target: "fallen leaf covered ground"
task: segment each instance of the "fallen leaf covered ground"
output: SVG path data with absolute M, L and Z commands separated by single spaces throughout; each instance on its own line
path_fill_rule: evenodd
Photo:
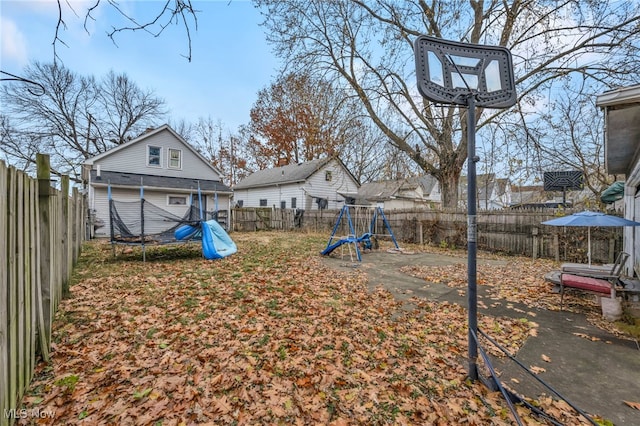
M 506 425 L 514 422 L 501 395 L 466 379 L 467 327 L 465 310 L 456 305 L 440 305 L 424 300 L 408 312 L 386 291 L 367 292 L 363 274 L 342 274 L 323 266 L 318 254 L 327 236 L 281 233 L 233 234 L 239 253 L 214 262 L 201 259 L 198 246 L 148 248 L 147 262 L 142 262 L 139 250 L 126 250 L 113 260 L 109 244 L 97 242 L 86 243 L 71 288 L 71 298 L 62 301 L 53 328 L 52 362 L 39 365 L 21 408 L 53 413 L 53 417 L 36 420 L 41 424 L 185 425 L 190 424 L 435 424 Z M 532 330 L 532 323 L 482 316 L 481 328 L 491 330 L 493 339 L 515 351 Z M 585 423 L 567 406 L 549 398 L 536 403 L 567 425 Z M 519 412 L 526 424 L 538 424 L 543 421 L 520 407 Z M 440 272 L 457 279 L 455 270 Z M 35 419 L 21 419 L 23 425 Z
M 545 273 L 559 269 L 558 263 L 545 259 L 534 259 L 513 256 L 508 258 L 508 264 L 501 266 L 493 264 L 480 264 L 477 269 L 477 283 L 486 289 L 488 294 L 492 299 L 523 304 L 530 308 L 538 308 L 550 310 L 560 310 L 560 295 L 553 291 L 554 285 L 544 280 Z M 619 323 L 614 323 L 603 318 L 601 308 L 594 295 L 579 290 L 567 289 L 565 293 L 563 310 L 584 314 L 590 323 L 621 338 L 635 340 L 635 336 L 631 335 L 621 328 Z M 453 288 L 458 288 L 462 292 L 466 291 L 467 283 L 467 267 L 466 262 L 442 266 L 426 266 L 416 265 L 405 267 L 401 269 L 406 274 L 423 279 L 427 282 L 445 284 Z M 500 255 L 482 254 L 487 258 L 500 259 Z M 452 254 L 466 257 L 465 253 L 457 252 Z

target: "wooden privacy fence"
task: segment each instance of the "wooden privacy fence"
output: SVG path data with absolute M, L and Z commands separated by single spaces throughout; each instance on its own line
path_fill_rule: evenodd
M 587 227 L 560 227 L 541 225 L 541 222 L 575 212 L 571 210 L 560 210 L 542 209 L 538 210 L 497 210 L 479 211 L 477 216 L 478 236 L 478 248 L 487 251 L 567 261 L 586 262 L 588 246 L 587 239 Z M 454 248 L 466 248 L 467 228 L 467 210 L 438 210 L 412 209 L 408 210 L 385 210 L 384 213 L 397 240 L 401 242 L 433 245 Z M 313 210 L 301 212 L 294 209 L 244 208 L 232 210 L 232 222 L 234 231 L 281 230 L 305 230 L 325 233 L 329 236 L 338 218 L 340 210 Z M 597 228 L 591 230 L 592 262 L 612 263 L 622 247 L 622 228 Z M 367 231 L 373 208 L 352 209 L 351 215 L 356 234 L 360 235 Z M 344 219 L 336 232 L 337 237 L 350 234 Z M 386 233 L 379 218 L 376 232 Z
M 51 340 L 51 326 L 54 314 L 63 295 L 67 292 L 71 273 L 80 253 L 84 227 L 83 198 L 75 187 L 70 198 L 69 176 L 61 176 L 61 190 L 52 189 L 48 155 L 37 154 L 37 180 L 0 161 L 0 426 L 12 423 L 16 416 L 16 409 L 32 377 L 37 357 L 48 360 Z

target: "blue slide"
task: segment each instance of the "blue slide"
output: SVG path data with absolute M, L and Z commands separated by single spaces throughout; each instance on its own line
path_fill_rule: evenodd
M 371 239 L 372 233 L 364 233 L 361 237 L 357 238 L 350 237 L 341 239 L 334 243 L 327 246 L 321 253 L 323 255 L 327 255 L 334 251 L 337 248 L 344 244 L 349 243 L 363 243 L 363 248 L 367 249 L 371 249 L 372 244 Z
M 177 229 L 174 234 L 175 238 L 179 240 L 187 239 L 193 236 L 201 230 L 201 239 L 203 256 L 209 260 L 222 258 L 234 254 L 237 250 L 237 246 L 222 227 L 215 221 L 215 220 L 205 221 L 201 222 L 201 229 L 197 227 L 189 225 L 184 225 Z
M 206 259 L 219 259 L 234 254 L 237 250 L 237 246 L 218 222 L 214 220 L 210 220 L 202 223 L 202 248 L 203 254 Z
M 183 225 L 176 229 L 174 233 L 174 237 L 178 240 L 182 240 L 194 238 L 198 237 L 200 239 L 198 235 L 195 234 L 201 229 L 195 226 L 189 225 Z
M 343 238 L 334 243 L 329 245 L 322 251 L 321 252 L 322 255 L 327 255 L 334 251 L 337 248 L 344 244 L 348 243 L 352 243 L 358 241 L 354 238 Z

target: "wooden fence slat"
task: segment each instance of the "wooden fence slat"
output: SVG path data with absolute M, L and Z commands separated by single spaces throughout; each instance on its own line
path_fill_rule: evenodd
M 69 297 L 69 284 L 70 274 L 72 267 L 72 258 L 69 241 L 70 233 L 69 231 L 71 220 L 69 213 L 69 193 L 70 185 L 69 176 L 63 176 L 61 180 L 61 192 L 60 196 L 61 200 L 61 219 L 62 227 L 61 231 L 62 251 L 63 258 L 60 264 L 62 276 L 62 297 Z
M 24 210 L 24 177 L 21 173 L 16 175 L 16 185 L 17 189 L 16 198 L 16 242 L 17 246 L 16 259 L 17 276 L 16 277 L 17 303 L 17 325 L 18 335 L 17 356 L 18 368 L 17 377 L 18 399 L 21 399 L 25 385 L 25 363 L 26 357 L 25 353 L 26 345 L 26 331 L 25 280 L 25 261 L 24 250 L 25 244 L 24 235 L 25 231 Z
M 51 305 L 51 282 L 52 278 L 51 269 L 52 256 L 51 247 L 51 209 L 50 200 L 54 197 L 50 197 L 50 170 L 48 157 L 38 154 L 37 159 L 38 199 L 38 203 L 40 231 L 40 292 L 41 302 L 40 307 L 43 314 L 44 323 L 43 328 L 39 331 L 44 337 L 46 347 L 50 347 L 51 325 L 52 318 Z
M 9 195 L 7 183 L 8 177 L 8 170 L 4 162 L 0 162 L 0 409 L 2 414 L 4 409 L 10 408 L 9 387 L 9 370 L 8 347 L 8 259 L 8 248 L 8 205 L 7 200 Z
M 38 228 L 37 229 L 36 213 L 37 201 L 36 182 L 24 175 L 28 182 L 29 194 L 28 200 L 29 234 L 29 248 L 27 252 L 27 256 L 29 265 L 29 282 L 32 284 L 28 286 L 29 290 L 30 315 L 29 322 L 30 326 L 28 332 L 30 337 L 29 346 L 29 353 L 30 355 L 28 365 L 29 372 L 28 383 L 31 380 L 36 363 L 36 356 L 37 348 L 36 337 L 37 333 L 35 287 L 33 284 L 38 278 L 37 273 L 37 253 L 36 249 L 37 239 L 36 237 Z

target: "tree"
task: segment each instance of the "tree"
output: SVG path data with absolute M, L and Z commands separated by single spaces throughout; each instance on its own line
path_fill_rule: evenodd
M 347 140 L 355 136 L 360 126 L 358 112 L 352 109 L 351 98 L 346 97 L 327 82 L 321 79 L 313 79 L 305 74 L 287 74 L 265 89 L 259 91 L 258 98 L 250 112 L 251 121 L 250 128 L 253 132 L 252 149 L 260 166 L 266 167 L 275 165 L 297 163 L 308 161 L 337 153 Z
M 401 156 L 387 144 L 385 136 L 378 127 L 374 125 L 368 117 L 362 117 L 359 122 L 357 134 L 354 138 L 349 138 L 339 149 L 339 156 L 343 162 L 359 183 L 369 182 L 387 178 L 392 180 L 393 176 L 388 174 L 390 164 L 393 163 L 393 158 L 401 161 L 396 165 L 398 169 L 406 165 L 404 159 L 397 158 Z
M 66 29 L 65 16 L 65 4 L 75 16 L 84 15 L 84 27 L 88 34 L 88 22 L 96 20 L 94 15 L 101 5 L 106 5 L 124 19 L 127 24 L 115 26 L 106 34 L 117 46 L 116 35 L 122 32 L 129 32 L 143 31 L 155 37 L 159 37 L 169 25 L 181 25 L 184 29 L 188 43 L 188 53 L 184 56 L 190 63 L 192 54 L 191 37 L 192 28 L 197 30 L 197 12 L 193 7 L 191 0 L 164 0 L 151 16 L 143 17 L 137 17 L 133 15 L 116 0 L 94 0 L 81 14 L 74 10 L 72 4 L 65 0 L 56 0 L 58 8 L 58 17 L 53 40 L 54 59 L 58 58 L 56 49 L 58 44 L 67 45 L 61 37 L 61 31 Z
M 534 120 L 538 110 L 549 97 L 563 97 L 559 83 L 579 74 L 596 89 L 638 81 L 640 66 L 638 39 L 640 32 L 640 4 L 633 2 L 584 1 L 574 0 L 505 1 L 461 0 L 404 1 L 384 0 L 254 0 L 255 5 L 262 8 L 269 41 L 275 46 L 277 54 L 285 60 L 287 72 L 311 71 L 324 77 L 340 79 L 357 96 L 370 117 L 386 136 L 391 145 L 403 152 L 425 172 L 434 175 L 440 183 L 445 207 L 457 207 L 459 178 L 467 156 L 466 111 L 462 108 L 443 107 L 422 99 L 416 94 L 413 40 L 422 34 L 467 42 L 506 46 L 513 52 L 518 100 L 517 107 L 507 111 L 478 109 L 476 116 L 478 129 L 511 120 L 511 124 L 523 126 Z
M 163 116 L 164 101 L 158 97 L 150 90 L 145 91 L 140 88 L 124 74 L 116 74 L 111 70 L 102 81 L 98 96 L 98 103 L 103 113 L 97 116 L 103 121 L 98 123 L 97 130 L 106 129 L 116 145 L 124 144 L 134 134 L 142 132 L 144 126 L 150 125 L 156 120 Z
M 521 140 L 525 140 L 535 149 L 540 175 L 545 171 L 563 171 L 570 170 L 581 171 L 583 175 L 585 188 L 595 196 L 596 203 L 600 203 L 600 196 L 605 189 L 612 184 L 615 178 L 607 173 L 604 162 L 604 118 L 595 105 L 595 97 L 585 94 L 585 87 L 580 87 L 578 91 L 568 89 L 564 91 L 566 97 L 555 100 L 552 109 L 555 113 L 546 113 L 541 115 L 539 120 L 526 127 L 521 127 L 520 131 L 522 135 Z
M 223 123 L 219 120 L 215 121 L 210 117 L 206 118 L 200 118 L 194 129 L 196 143 L 194 145 L 211 163 L 215 167 L 222 172 L 223 180 L 231 186 L 247 175 L 247 161 L 244 157 L 241 136 L 232 133 L 226 129 Z
M 2 147 L 5 156 L 27 162 L 35 162 L 35 157 L 25 158 L 25 152 L 48 152 L 52 155 L 51 164 L 61 172 L 79 174 L 79 165 L 85 160 L 136 137 L 148 127 L 153 127 L 157 119 L 163 117 L 164 101 L 156 97 L 152 91 L 143 91 L 124 74 L 118 75 L 111 72 L 98 83 L 93 76 L 88 77 L 80 76 L 59 64 L 44 64 L 36 62 L 25 69 L 24 76 L 41 84 L 45 90 L 41 96 L 30 91 L 28 86 L 18 84 L 2 86 L 1 97 L 5 114 L 2 118 Z

